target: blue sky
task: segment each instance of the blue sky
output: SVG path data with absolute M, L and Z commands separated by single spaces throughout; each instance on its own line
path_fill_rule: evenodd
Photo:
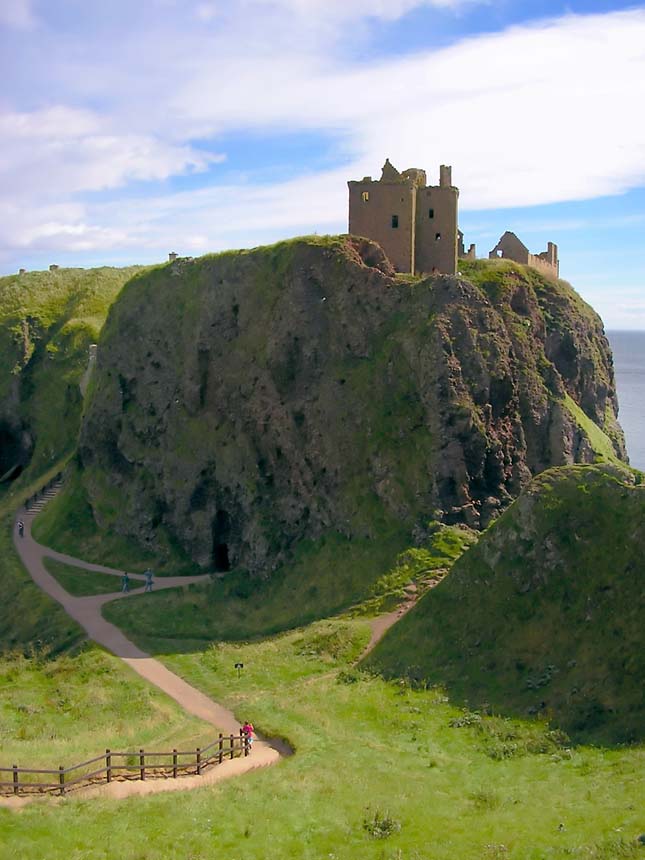
M 347 179 L 378 174 L 387 155 L 397 167 L 422 166 L 436 183 L 439 163 L 450 163 L 460 192 L 460 224 L 483 257 L 506 229 L 514 230 L 535 253 L 554 240 L 560 247 L 561 272 L 602 315 L 607 328 L 645 329 L 645 7 L 641 4 L 489 0 L 115 0 L 1 0 L 0 17 L 0 273 L 59 265 L 122 264 L 163 260 L 170 249 L 190 256 L 232 247 L 248 247 L 294 235 L 346 231 Z

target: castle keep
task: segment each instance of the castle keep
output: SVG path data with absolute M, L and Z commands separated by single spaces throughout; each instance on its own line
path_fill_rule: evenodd
M 451 167 L 444 165 L 440 167 L 439 186 L 427 186 L 426 171 L 414 168 L 400 172 L 386 159 L 380 181 L 367 177 L 360 181 L 349 181 L 349 233 L 374 240 L 381 246 L 395 269 L 403 273 L 433 273 L 456 274 L 458 245 L 458 189 L 452 185 Z

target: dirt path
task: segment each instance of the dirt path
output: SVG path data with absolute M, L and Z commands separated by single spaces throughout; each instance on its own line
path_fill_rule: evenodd
M 404 615 L 416 604 L 417 597 L 415 596 L 407 599 L 394 610 L 392 612 L 378 616 L 370 620 L 371 636 L 368 644 L 359 659 L 359 662 L 372 651 L 388 630 Z
M 14 525 L 14 545 L 25 567 L 36 584 L 63 607 L 68 614 L 87 632 L 88 637 L 119 657 L 141 676 L 175 700 L 185 711 L 206 721 L 225 734 L 239 734 L 240 725 L 233 713 L 209 698 L 135 645 L 114 625 L 105 620 L 101 614 L 101 607 L 107 602 L 143 592 L 143 586 L 124 595 L 120 592 L 84 597 L 75 597 L 69 594 L 45 568 L 43 558 L 48 557 L 90 570 L 120 576 L 124 572 L 98 565 L 90 564 L 54 551 L 37 543 L 30 532 L 35 514 L 22 508 L 18 513 Z M 115 783 L 85 790 L 97 795 L 118 797 L 159 791 L 180 790 L 207 785 L 223 778 L 275 763 L 283 756 L 291 754 L 292 750 L 283 741 L 266 739 L 258 736 L 251 756 L 232 760 L 212 768 L 200 777 L 188 777 L 175 780 L 154 780 L 144 783 L 131 781 Z M 188 577 L 166 577 L 155 580 L 155 590 L 183 586 L 208 579 L 207 575 Z M 1 798 L 2 805 L 19 806 L 28 802 L 28 798 Z M 16 523 L 20 518 L 24 523 L 24 538 L 19 536 Z M 142 574 L 128 574 L 132 579 L 143 580 Z
M 86 562 L 40 545 L 30 533 L 35 512 L 21 509 L 16 516 L 14 527 L 14 545 L 24 565 L 37 585 L 64 608 L 67 613 L 87 632 L 88 637 L 119 657 L 138 674 L 178 702 L 183 709 L 209 723 L 225 734 L 238 734 L 240 725 L 233 713 L 209 698 L 135 645 L 116 626 L 103 619 L 101 608 L 107 602 L 143 593 L 144 587 L 135 588 L 126 594 L 119 592 L 81 597 L 71 596 L 46 569 L 43 561 L 46 557 L 90 571 L 122 577 L 123 571 L 101 565 Z M 276 763 L 281 757 L 290 755 L 294 752 L 285 742 L 258 737 L 250 757 L 231 760 L 212 768 L 200 776 L 184 777 L 178 780 L 120 781 L 79 790 L 76 796 L 106 796 L 118 798 L 166 791 L 185 790 L 209 785 L 231 776 Z M 397 621 L 415 605 L 419 595 L 412 590 L 396 609 L 370 620 L 371 638 L 360 659 L 367 655 Z M 208 574 L 199 576 L 155 578 L 154 590 L 180 587 L 210 579 Z M 0 805 L 19 807 L 31 801 L 32 797 L 0 798 Z M 17 522 L 20 518 L 24 523 L 24 538 L 18 535 Z M 131 580 L 144 581 L 145 575 L 127 572 Z

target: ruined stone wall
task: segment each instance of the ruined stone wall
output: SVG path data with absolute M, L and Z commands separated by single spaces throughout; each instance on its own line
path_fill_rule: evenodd
M 506 231 L 498 243 L 495 247 L 489 254 L 489 258 L 493 259 L 498 258 L 510 259 L 523 264 L 529 264 L 529 258 L 531 255 L 526 247 L 513 232 Z
M 548 242 L 547 250 L 537 255 L 531 254 L 526 247 L 513 232 L 506 231 L 489 254 L 489 258 L 495 259 L 500 258 L 513 260 L 520 263 L 532 266 L 550 277 L 559 277 L 559 266 L 557 246 L 552 242 Z
M 528 258 L 528 264 L 550 277 L 558 277 L 558 268 L 557 261 L 555 264 L 540 255 L 534 255 L 529 253 Z
M 408 273 L 414 272 L 416 188 L 407 182 L 395 181 L 396 182 L 364 180 L 349 182 L 349 234 L 365 237 L 377 242 L 385 252 L 397 272 Z M 397 226 L 393 226 L 393 218 L 397 219 Z

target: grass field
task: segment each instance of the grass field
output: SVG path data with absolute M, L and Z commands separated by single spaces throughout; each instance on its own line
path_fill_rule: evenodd
M 164 662 L 194 684 L 270 734 L 288 736 L 297 754 L 275 767 L 200 790 L 123 802 L 67 800 L 58 806 L 47 800 L 15 814 L 0 810 L 0 843 L 23 860 L 101 860 L 118 857 L 122 860 L 285 860 L 525 860 L 611 860 L 640 857 L 636 839 L 645 828 L 642 798 L 643 748 L 608 750 L 568 746 L 565 738 L 550 734 L 546 724 L 483 718 L 481 723 L 450 704 L 440 689 L 417 690 L 361 673 L 350 667 L 368 639 L 368 625 L 362 620 L 325 621 L 259 643 L 243 645 L 216 644 L 201 654 L 169 655 Z M 238 660 L 246 665 L 239 681 L 233 665 Z
M 49 558 L 44 558 L 44 565 L 48 571 L 68 593 L 74 596 L 86 596 L 117 592 L 121 590 L 121 579 L 116 576 L 88 570 L 74 566 Z M 131 589 L 144 584 L 136 580 L 131 580 Z
M 190 743 L 192 747 L 203 746 L 214 738 L 215 730 L 207 724 L 186 714 L 175 702 L 145 682 L 118 659 L 94 645 L 87 645 L 80 652 L 51 659 L 39 659 L 35 656 L 9 655 L 0 658 L 0 764 L 55 768 L 62 764 L 68 766 L 104 752 L 106 748 L 123 751 L 145 748 L 168 749 Z

